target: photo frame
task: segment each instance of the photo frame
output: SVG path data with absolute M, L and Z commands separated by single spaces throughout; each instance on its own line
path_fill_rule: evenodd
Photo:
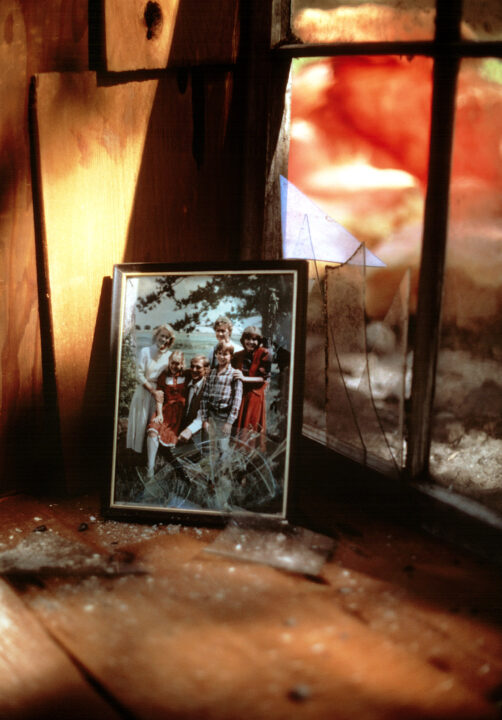
M 294 484 L 295 460 L 302 420 L 307 263 L 299 259 L 228 264 L 121 264 L 114 266 L 111 333 L 113 402 L 113 428 L 110 481 L 104 505 L 108 515 L 184 523 L 217 524 L 239 515 L 285 521 L 290 513 Z

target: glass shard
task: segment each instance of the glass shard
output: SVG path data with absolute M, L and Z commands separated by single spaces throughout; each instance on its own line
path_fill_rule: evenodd
M 231 521 L 213 543 L 205 548 L 205 552 L 243 561 L 263 564 L 291 572 L 317 577 L 322 567 L 333 551 L 335 544 L 333 539 L 301 527 L 293 526 L 283 522 L 274 526 L 269 522 L 260 524 L 245 517 Z

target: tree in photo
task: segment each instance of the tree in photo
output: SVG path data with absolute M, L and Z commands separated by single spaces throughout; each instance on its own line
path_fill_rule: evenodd
M 284 273 L 272 274 L 250 274 L 226 273 L 209 276 L 184 297 L 177 297 L 176 285 L 188 276 L 164 276 L 156 279 L 157 289 L 145 296 L 138 299 L 137 307 L 140 312 L 146 313 L 158 306 L 166 299 L 173 299 L 176 311 L 185 309 L 185 315 L 171 323 L 176 331 L 191 332 L 200 324 L 210 324 L 209 313 L 217 309 L 224 303 L 231 303 L 231 308 L 224 311 L 231 320 L 236 321 L 251 317 L 260 316 L 263 335 L 276 347 L 289 346 L 287 335 L 289 331 L 289 322 L 293 288 L 292 278 Z M 284 331 L 285 325 L 288 330 Z

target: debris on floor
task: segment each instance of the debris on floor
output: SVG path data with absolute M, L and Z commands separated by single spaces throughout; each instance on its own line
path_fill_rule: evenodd
M 249 521 L 247 517 L 241 520 L 232 520 L 218 536 L 214 542 L 205 548 L 205 552 L 233 558 L 244 561 L 264 564 L 290 572 L 318 578 L 322 567 L 334 551 L 335 541 L 331 538 L 309 530 L 282 522 L 271 524 L 267 522 L 261 526 L 257 520 Z
M 69 540 L 58 534 L 51 532 L 42 531 L 40 526 L 36 531 L 25 537 L 15 546 L 5 551 L 0 553 L 0 575 L 9 576 L 76 576 L 103 575 L 110 576 L 128 574 L 142 574 L 146 571 L 134 562 L 134 556 L 121 554 L 106 555 L 95 552 L 88 546 Z

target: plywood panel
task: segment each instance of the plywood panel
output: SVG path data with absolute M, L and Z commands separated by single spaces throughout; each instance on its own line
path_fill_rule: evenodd
M 29 470 L 22 437 L 27 417 L 36 426 L 37 413 L 42 405 L 42 384 L 37 295 L 37 283 L 31 197 L 29 156 L 25 117 L 26 105 L 26 67 L 28 60 L 25 25 L 18 3 L 4 2 L 0 5 L 0 66 L 2 70 L 0 77 L 0 193 L 0 465 L 0 492 L 24 485 L 29 481 Z
M 133 178 L 137 137 L 129 138 L 132 115 L 148 126 L 149 106 L 136 92 L 79 84 L 68 73 L 60 81 L 48 80 L 44 88 L 56 83 L 42 125 L 52 137 L 45 176 L 60 217 L 49 236 L 67 239 L 54 252 L 62 268 L 71 244 L 80 255 L 80 267 L 86 266 L 98 286 L 102 281 L 102 267 L 93 264 L 94 244 L 77 250 L 78 238 L 84 236 L 95 220 L 104 239 L 98 247 L 118 260 L 227 258 L 238 223 L 238 173 L 240 157 L 239 124 L 230 76 L 200 82 L 199 104 L 193 107 L 191 77 L 179 84 L 174 76 L 166 79 L 163 92 L 156 97 L 154 117 L 145 148 L 147 162 L 142 162 L 133 202 L 134 214 L 122 240 L 126 247 L 123 256 L 116 258 L 111 248 L 124 228 Z M 27 110 L 28 83 L 32 73 L 52 71 L 76 71 L 88 68 L 89 39 L 88 12 L 96 6 L 84 0 L 24 0 L 3 0 L 0 9 L 0 57 L 3 71 L 0 78 L 1 199 L 0 226 L 2 242 L 0 246 L 0 493 L 30 485 L 44 490 L 50 480 L 43 472 L 44 455 L 55 433 L 43 411 L 42 373 L 37 290 L 37 269 L 32 205 Z M 177 16 L 191 18 L 184 35 L 178 22 L 173 31 L 173 45 L 183 49 L 180 55 L 196 62 L 214 62 L 234 56 L 238 27 L 238 2 L 230 0 L 217 3 L 181 3 Z M 84 326 L 93 314 L 84 292 L 75 322 Z M 96 221 L 105 204 L 118 219 L 111 230 Z M 122 97 L 110 123 L 107 119 L 107 96 Z M 78 441 L 79 431 L 68 422 L 68 415 L 63 413 L 63 429 Z M 121 168 L 108 181 L 107 171 L 95 171 L 102 164 Z M 26 422 L 30 430 L 30 453 L 36 462 L 28 463 L 26 446 Z M 86 387 L 87 375 L 79 376 L 80 360 L 76 364 L 78 386 Z M 73 163 L 86 178 L 97 178 L 92 195 L 93 180 L 83 180 L 71 170 Z M 63 293 L 72 291 L 82 279 L 72 277 Z M 169 253 L 165 253 L 165 233 L 174 238 Z M 59 152 L 65 170 L 53 172 Z M 86 142 L 86 123 L 95 123 Z M 228 206 L 220 213 L 218 203 L 229 199 Z M 63 318 L 62 335 L 72 323 Z M 86 337 L 92 342 L 94 329 Z M 114 148 L 117 133 L 123 132 Z M 103 328 L 96 334 L 103 340 Z
M 93 451 L 83 436 L 82 410 L 98 310 L 104 277 L 111 276 L 113 264 L 122 261 L 127 239 L 128 227 L 151 109 L 157 85 L 157 80 L 98 88 L 94 73 L 48 74 L 38 76 L 37 105 L 42 193 L 46 232 L 46 248 L 57 384 L 64 455 L 70 489 L 86 459 Z
M 42 4 L 37 0 L 3 0 L 0 4 L 0 144 L 0 472 L 0 493 L 29 486 L 43 486 L 46 480 L 41 471 L 43 449 L 48 443 L 48 437 L 42 437 L 48 421 L 43 415 L 42 370 L 38 313 L 37 279 L 31 188 L 27 108 L 28 86 L 31 73 L 49 69 L 81 69 L 87 67 L 87 0 L 48 0 Z M 31 456 L 37 459 L 35 472 L 26 451 L 26 429 L 29 421 Z
M 41 188 L 45 221 L 46 251 L 63 450 L 69 489 L 85 489 L 97 476 L 88 472 L 88 457 L 99 454 L 105 431 L 98 426 L 107 410 L 102 401 L 106 392 L 104 367 L 107 357 L 108 338 L 103 321 L 109 311 L 102 285 L 116 262 L 222 260 L 239 251 L 237 233 L 240 215 L 240 107 L 230 72 L 208 77 L 188 78 L 184 86 L 174 74 L 159 79 L 98 86 L 95 74 L 49 74 L 38 77 L 37 100 Z M 102 477 L 106 477 L 106 456 L 101 456 Z M 90 429 L 90 435 L 84 437 L 85 428 Z
M 207 73 L 197 70 L 188 75 L 186 88 L 179 85 L 175 75 L 160 81 L 152 110 L 129 230 L 129 237 L 125 260 L 173 261 L 228 260 L 238 258 L 240 225 L 243 134 L 241 98 L 232 73 L 226 71 Z
M 237 56 L 240 29 L 239 20 L 239 0 L 219 0 L 215 2 L 202 2 L 198 0 L 158 0 L 154 3 L 143 0 L 105 0 L 106 61 L 108 71 L 120 71 L 142 69 L 161 69 L 168 66 L 210 63 L 234 62 Z

